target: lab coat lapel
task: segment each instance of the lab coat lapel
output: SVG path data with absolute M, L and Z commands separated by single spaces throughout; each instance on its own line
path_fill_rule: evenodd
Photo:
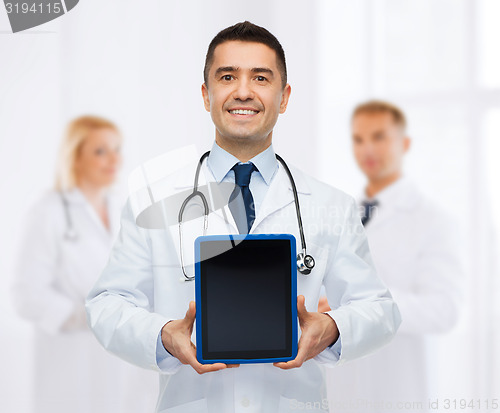
M 386 205 L 378 207 L 375 214 L 366 225 L 367 228 L 372 229 L 382 224 L 394 214 L 394 205 Z
M 123 207 L 123 202 L 118 193 L 114 193 L 114 189 L 108 197 L 108 212 L 110 227 L 110 233 L 113 239 L 118 234 L 120 226 L 120 212 Z
M 418 207 L 418 200 L 415 186 L 406 178 L 400 178 L 400 180 L 394 183 L 394 188 L 388 187 L 386 193 L 381 192 L 380 199 L 380 205 L 375 215 L 366 226 L 371 230 L 383 224 L 390 218 L 395 216 L 395 214 L 408 212 Z
M 93 223 L 96 229 L 96 231 L 100 233 L 103 238 L 109 242 L 111 235 L 110 231 L 104 226 L 104 224 L 98 215 L 97 212 L 87 199 L 83 193 L 76 187 L 71 190 L 65 192 L 65 196 L 69 203 L 71 209 L 71 204 L 75 205 L 79 205 L 83 207 Z M 111 222 L 111 217 L 113 213 L 111 210 L 109 202 L 109 197 L 107 197 L 107 208 L 108 216 Z
M 276 176 L 272 181 L 270 186 L 260 207 L 257 211 L 256 218 L 252 227 L 250 233 L 258 232 L 257 230 L 260 224 L 274 213 L 285 207 L 294 201 L 294 198 L 291 183 L 283 167 L 280 165 Z M 303 180 L 300 173 L 291 171 L 296 184 L 297 190 L 299 194 L 309 194 L 310 192 L 308 187 Z

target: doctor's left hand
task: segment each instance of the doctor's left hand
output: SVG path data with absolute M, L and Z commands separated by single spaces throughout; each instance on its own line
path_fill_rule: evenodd
M 314 357 L 331 345 L 335 343 L 339 336 L 339 332 L 335 321 L 327 314 L 316 312 L 308 312 L 305 306 L 305 297 L 301 295 L 297 297 L 297 312 L 302 333 L 298 345 L 298 351 L 295 359 L 287 362 L 282 362 L 274 363 L 274 366 L 284 369 L 289 369 L 301 367 L 304 362 Z

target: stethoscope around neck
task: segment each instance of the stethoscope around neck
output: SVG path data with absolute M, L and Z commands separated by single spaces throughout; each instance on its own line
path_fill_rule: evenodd
M 71 215 L 70 210 L 69 203 L 64 193 L 61 190 L 59 193 L 63 206 L 66 224 L 64 235 L 64 241 L 75 242 L 78 240 L 78 234 L 75 229 Z
M 203 161 L 209 156 L 210 152 L 209 150 L 200 157 L 196 171 L 192 193 L 186 197 L 181 206 L 178 217 L 178 222 L 180 245 L 180 255 L 182 270 L 186 281 L 190 281 L 194 280 L 195 276 L 189 276 L 186 271 L 183 255 L 183 251 L 182 220 L 185 208 L 190 201 L 197 197 L 200 198 L 203 204 L 204 212 L 203 235 L 205 235 L 208 227 L 208 221 L 209 209 L 207 200 L 204 194 L 198 190 L 198 185 L 199 175 Z M 315 261 L 313 257 L 307 254 L 306 247 L 306 243 L 303 228 L 298 197 L 297 191 L 293 177 L 286 163 L 279 155 L 275 154 L 276 158 L 284 168 L 292 187 L 297 218 L 301 242 L 302 250 L 297 256 L 297 268 L 300 273 L 307 276 L 311 272 L 315 265 Z

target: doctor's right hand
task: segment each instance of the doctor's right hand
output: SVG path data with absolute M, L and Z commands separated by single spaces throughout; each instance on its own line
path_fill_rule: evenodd
M 207 364 L 203 364 L 199 363 L 196 357 L 196 346 L 192 343 L 191 339 L 196 313 L 195 301 L 191 301 L 184 319 L 178 320 L 173 320 L 164 325 L 161 333 L 161 337 L 163 345 L 168 352 L 179 360 L 183 364 L 188 364 L 192 366 L 194 370 L 200 374 L 224 369 L 228 367 L 235 367 L 238 365 L 227 365 L 223 363 Z

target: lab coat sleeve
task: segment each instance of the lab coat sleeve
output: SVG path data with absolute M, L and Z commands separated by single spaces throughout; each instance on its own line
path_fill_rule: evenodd
M 51 196 L 47 196 L 30 208 L 20 240 L 15 269 L 15 277 L 12 287 L 15 307 L 20 315 L 33 323 L 39 328 L 49 334 L 55 334 L 61 331 L 65 323 L 78 311 L 83 311 L 83 298 L 80 304 L 76 302 L 55 287 L 56 281 L 57 263 L 59 259 L 59 242 L 57 228 L 54 221 L 59 211 L 55 209 L 60 206 L 51 200 Z M 64 211 L 60 211 L 61 216 Z
M 390 293 L 377 275 L 371 257 L 365 232 L 359 218 L 354 200 L 351 197 L 344 218 L 344 223 L 338 237 L 337 247 L 332 253 L 328 260 L 324 281 L 325 291 L 332 310 L 327 312 L 336 322 L 340 335 L 341 345 L 328 347 L 314 359 L 321 363 L 340 364 L 371 353 L 389 342 L 395 334 L 401 322 L 399 310 Z M 337 351 L 340 346 L 340 358 Z
M 391 291 L 400 309 L 403 320 L 399 333 L 406 334 L 442 333 L 451 329 L 457 322 L 463 297 L 462 293 L 464 277 L 460 251 L 460 236 L 457 223 L 451 218 L 442 213 L 434 215 L 433 219 L 427 222 L 426 232 L 417 264 L 416 280 L 410 291 L 391 287 Z
M 175 372 L 182 364 L 167 352 L 159 365 L 157 361 L 158 343 L 158 338 L 164 325 L 172 319 L 154 312 L 154 286 L 149 239 L 146 230 L 136 225 L 130 201 L 125 206 L 122 214 L 120 234 L 112 250 L 108 263 L 96 284 L 87 297 L 86 307 L 89 325 L 100 343 L 109 351 L 126 360 L 141 367 L 169 374 Z

